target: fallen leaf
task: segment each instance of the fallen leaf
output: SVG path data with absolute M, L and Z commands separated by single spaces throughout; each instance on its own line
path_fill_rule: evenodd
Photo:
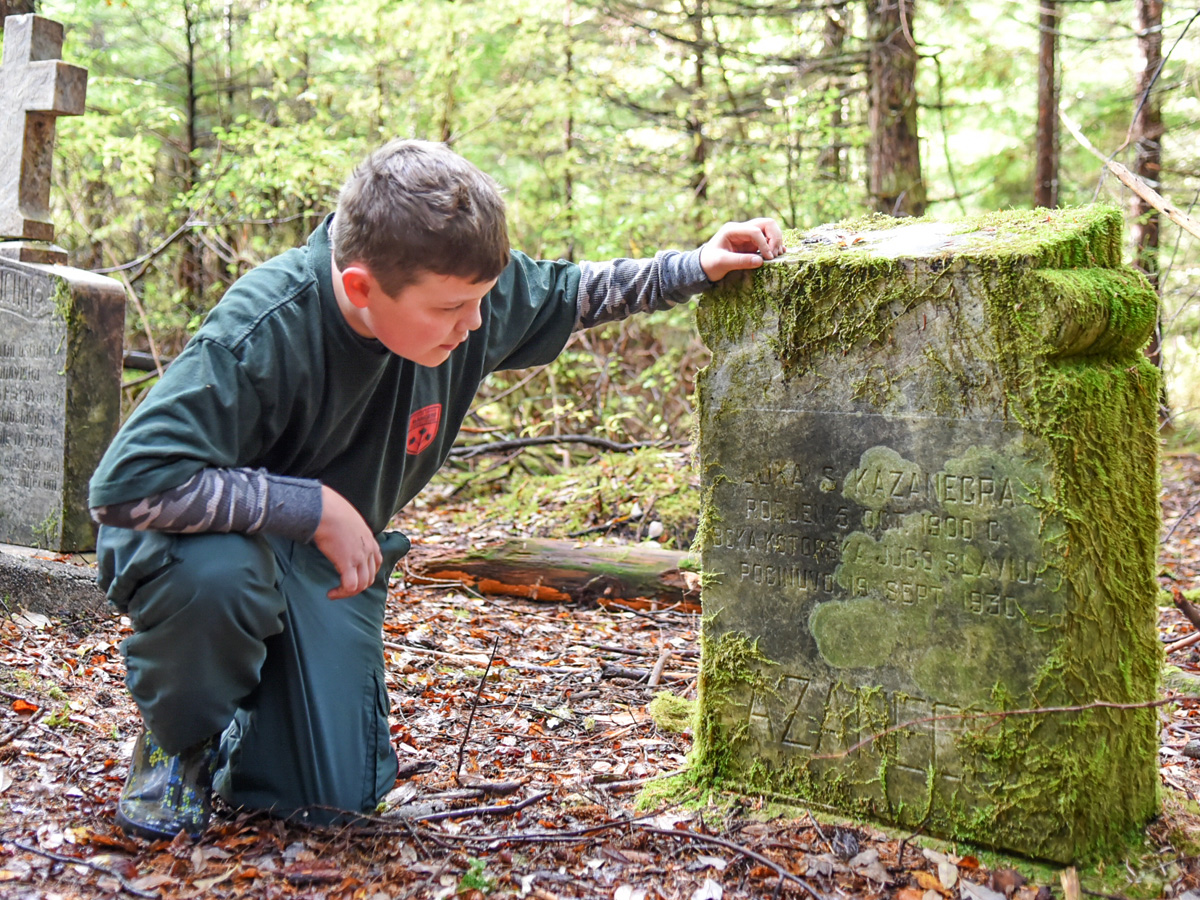
M 145 876 L 130 882 L 130 885 L 140 891 L 150 891 L 168 885 L 178 885 L 178 879 L 166 874 L 158 873 Z
M 950 856 L 928 848 L 923 848 L 922 853 L 925 859 L 937 865 L 943 862 L 955 862 Z
M 1027 880 L 1021 873 L 1014 869 L 994 869 L 986 881 L 988 887 L 1006 896 L 1010 896 L 1019 888 L 1025 885 Z
M 943 885 L 938 877 L 932 873 L 927 871 L 917 871 L 912 873 L 921 888 L 925 891 L 934 891 L 939 894 L 948 896 L 950 894 Z
M 723 896 L 723 888 L 719 883 L 710 878 L 706 878 L 703 884 L 692 895 L 691 900 L 722 900 Z
M 960 882 L 960 890 L 962 894 L 963 900 L 1006 900 L 1005 896 L 984 886 L 968 881 L 964 880 Z
M 48 617 L 42 614 L 26 610 L 22 610 L 22 612 L 13 617 L 13 621 L 20 625 L 40 631 L 50 627 L 51 621 Z
M 192 885 L 204 892 L 210 891 L 212 887 L 232 877 L 235 870 L 232 868 L 228 868 L 220 875 L 213 877 L 195 880 Z
M 340 870 L 332 867 L 315 867 L 299 865 L 290 865 L 284 867 L 281 873 L 286 880 L 294 885 L 323 884 L 336 883 L 342 881 L 343 875 Z
M 958 880 L 958 870 L 956 866 L 948 861 L 938 863 L 938 877 L 943 886 L 948 890 L 952 890 Z

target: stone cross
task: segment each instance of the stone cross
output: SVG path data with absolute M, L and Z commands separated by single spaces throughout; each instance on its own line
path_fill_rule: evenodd
M 61 24 L 33 15 L 7 17 L 0 75 L 0 542 L 63 552 L 91 550 L 96 535 L 87 510 L 87 482 L 118 425 L 125 298 L 123 285 L 109 278 L 65 266 L 66 252 L 47 244 L 55 235 L 48 208 L 55 115 L 83 113 L 87 70 L 56 60 L 64 35 Z
M 59 61 L 63 39 L 62 24 L 33 14 L 8 17 L 5 22 L 3 56 L 0 62 L 0 239 L 53 242 L 54 230 L 49 207 L 52 162 L 56 116 L 79 115 L 84 112 L 87 74 L 86 69 Z
M 989 215 L 950 224 L 927 222 L 822 228 L 795 239 L 793 252 L 702 300 L 697 319 L 714 358 L 698 384 L 705 614 L 696 770 L 728 783 L 1063 863 L 1112 853 L 1157 811 L 1157 686 L 1160 652 L 1156 639 L 1157 455 L 1158 373 L 1141 352 L 1156 320 L 1157 297 L 1140 275 L 1121 263 L 1121 212 L 1097 208 Z

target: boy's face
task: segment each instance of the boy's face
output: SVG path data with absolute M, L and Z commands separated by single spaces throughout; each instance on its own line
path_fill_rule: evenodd
M 372 276 L 362 268 L 348 267 L 342 277 L 352 308 L 346 311 L 351 326 L 360 334 L 377 339 L 393 353 L 424 366 L 435 367 L 445 361 L 453 350 L 481 325 L 481 305 L 483 297 L 496 284 L 496 279 L 477 283 L 457 277 L 427 273 L 394 296 L 387 295 Z

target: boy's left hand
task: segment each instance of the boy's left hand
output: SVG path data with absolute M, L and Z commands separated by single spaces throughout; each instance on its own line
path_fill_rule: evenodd
M 701 249 L 700 264 L 710 281 L 718 281 L 731 271 L 758 268 L 766 261 L 785 253 L 781 229 L 772 218 L 757 218 L 746 222 L 724 224 Z

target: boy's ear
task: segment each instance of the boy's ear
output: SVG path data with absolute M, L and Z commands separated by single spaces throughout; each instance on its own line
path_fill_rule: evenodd
M 361 309 L 367 307 L 369 295 L 375 284 L 375 280 L 367 268 L 361 265 L 350 265 L 341 272 L 343 287 L 347 297 L 353 306 Z

